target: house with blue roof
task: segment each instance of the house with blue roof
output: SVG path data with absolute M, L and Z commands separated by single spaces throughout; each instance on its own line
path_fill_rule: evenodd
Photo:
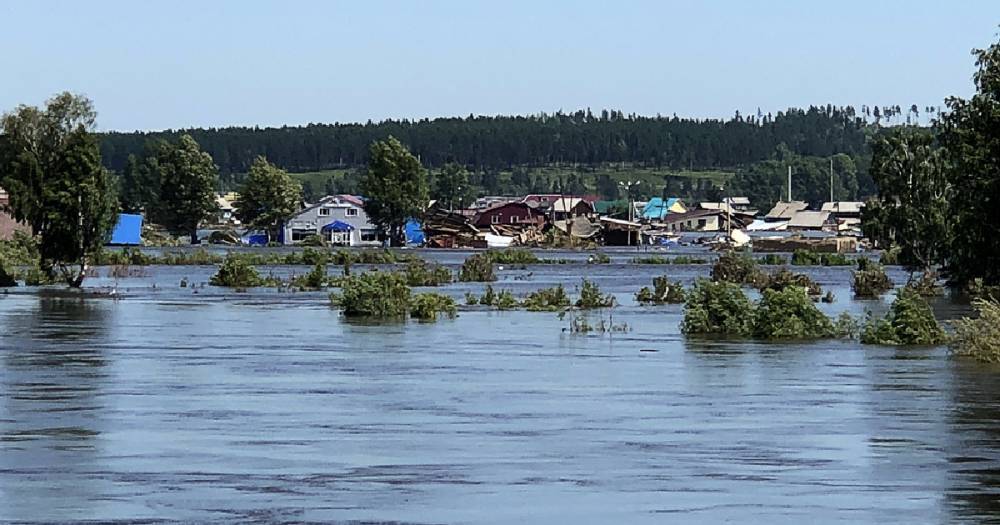
M 665 199 L 658 197 L 654 197 L 647 202 L 641 213 L 641 218 L 647 220 L 661 220 L 671 213 L 685 213 L 687 210 L 679 198 L 672 197 Z

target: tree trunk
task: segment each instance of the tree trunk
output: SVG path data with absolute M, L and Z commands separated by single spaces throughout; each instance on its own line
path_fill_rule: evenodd
M 197 233 L 197 228 L 195 228 L 190 231 L 190 244 L 195 245 L 199 244 L 199 241 Z
M 73 288 L 80 288 L 82 284 L 86 277 L 88 266 L 86 260 L 81 261 L 79 266 L 79 270 L 76 274 L 72 279 L 68 279 L 68 285 Z

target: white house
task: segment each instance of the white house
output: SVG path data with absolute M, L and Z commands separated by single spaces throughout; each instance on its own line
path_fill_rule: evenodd
M 285 222 L 283 229 L 283 241 L 285 245 L 296 244 L 313 235 L 319 235 L 332 244 L 342 246 L 354 246 L 379 245 L 378 230 L 370 221 L 361 198 L 349 195 L 335 195 L 325 197 L 295 214 Z

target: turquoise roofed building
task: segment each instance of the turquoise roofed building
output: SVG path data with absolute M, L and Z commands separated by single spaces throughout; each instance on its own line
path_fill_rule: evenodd
M 661 220 L 671 213 L 684 213 L 687 211 L 680 199 L 674 197 L 665 199 L 658 197 L 653 197 L 645 206 L 641 214 L 642 218 L 648 220 Z

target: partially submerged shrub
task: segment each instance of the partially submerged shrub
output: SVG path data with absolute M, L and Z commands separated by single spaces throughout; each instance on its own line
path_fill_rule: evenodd
M 496 302 L 497 296 L 491 284 L 487 286 L 482 296 L 479 300 L 479 304 L 485 306 L 494 306 Z
M 983 362 L 1000 362 L 1000 303 L 996 300 L 988 300 L 978 299 L 972 302 L 978 316 L 975 318 L 964 317 L 953 322 L 955 333 L 950 343 L 954 353 L 961 356 L 970 357 Z
M 569 307 L 571 302 L 562 285 L 535 291 L 529 294 L 522 304 L 528 311 L 554 311 L 564 309 Z
M 583 279 L 580 292 L 580 297 L 576 303 L 576 307 L 582 309 L 610 308 L 614 306 L 615 300 L 614 296 L 610 294 L 606 295 L 603 294 L 597 284 L 586 279 Z
M 890 266 L 895 265 L 899 265 L 899 257 L 902 249 L 898 246 L 894 246 L 889 249 L 884 251 L 880 254 L 880 258 L 879 262 L 884 265 Z
M 769 253 L 758 259 L 758 263 L 762 265 L 770 265 L 779 266 L 787 264 L 788 260 L 783 256 L 773 253 Z
M 921 273 L 916 279 L 912 279 L 907 283 L 906 287 L 925 297 L 932 297 L 944 295 L 944 288 L 938 284 L 938 274 L 934 271 L 930 270 Z
M 853 264 L 852 259 L 844 254 L 836 253 L 821 253 L 803 249 L 798 249 L 793 252 L 791 263 L 793 265 L 818 266 L 848 266 Z
M 893 284 L 882 265 L 862 256 L 857 261 L 858 268 L 853 273 L 852 288 L 856 297 L 863 298 L 875 298 L 892 289 Z
M 682 284 L 678 281 L 671 281 L 665 276 L 661 276 L 653 278 L 653 288 L 645 287 L 641 288 L 635 297 L 636 301 L 641 304 L 670 304 L 683 303 L 685 299 L 685 293 Z
M 802 339 L 830 337 L 834 335 L 834 326 L 828 317 L 817 309 L 804 287 L 791 285 L 778 289 L 763 289 L 761 300 L 756 309 L 753 334 L 757 339 Z
M 671 264 L 678 265 L 686 265 L 707 264 L 707 259 L 684 255 L 679 255 L 673 258 L 670 258 L 659 255 L 653 255 L 649 256 L 632 258 L 632 264 L 659 265 L 667 265 Z
M 344 315 L 352 317 L 395 318 L 401 318 L 405 316 L 410 305 L 411 292 L 404 276 L 393 272 L 376 272 L 367 272 L 345 279 L 341 286 L 342 292 L 335 300 L 343 309 Z
M 470 292 L 465 292 L 465 305 L 476 305 L 480 304 L 479 297 L 474 294 Z
M 755 311 L 754 306 L 737 284 L 726 281 L 715 282 L 699 278 L 688 292 L 681 329 L 682 333 L 689 335 L 722 335 L 746 337 L 752 334 Z
M 722 281 L 740 284 L 755 284 L 762 278 L 762 274 L 756 262 L 749 254 L 732 251 L 728 251 L 723 253 L 715 263 L 711 271 L 711 277 L 713 281 Z
M 216 286 L 238 288 L 250 288 L 264 285 L 264 281 L 258 273 L 256 268 L 244 258 L 231 253 L 223 262 L 219 268 L 216 274 L 211 277 L 210 284 Z
M 992 285 L 986 285 L 982 278 L 976 278 L 966 284 L 965 289 L 966 293 L 973 299 L 983 299 L 996 301 L 1000 301 L 1000 286 Z
M 521 248 L 510 248 L 502 250 L 489 250 L 485 252 L 492 262 L 496 264 L 537 264 L 542 262 L 534 253 L 529 250 Z
M 493 305 L 499 310 L 509 310 L 517 308 L 520 305 L 510 290 L 501 290 L 496 296 Z
M 457 307 L 454 300 L 449 296 L 437 293 L 421 293 L 413 296 L 410 303 L 410 316 L 421 321 L 435 322 L 440 314 L 453 318 L 457 315 Z
M 789 287 L 800 287 L 805 289 L 810 296 L 820 296 L 822 292 L 821 286 L 804 274 L 792 272 L 786 268 L 782 268 L 770 274 L 763 274 L 758 281 L 757 286 L 760 291 L 770 290 L 781 291 Z
M 898 345 L 934 345 L 943 343 L 946 339 L 945 333 L 936 320 L 930 307 L 924 298 L 910 289 L 902 288 L 886 315 L 881 318 L 868 318 L 861 334 L 861 342 L 865 344 Z
M 327 269 L 325 263 L 317 263 L 311 271 L 304 275 L 293 279 L 292 285 L 299 288 L 317 290 L 323 288 L 327 285 Z
M 586 315 L 576 315 L 571 319 L 568 331 L 574 333 L 584 334 L 594 332 L 598 333 L 621 332 L 628 332 L 630 329 L 627 323 L 614 324 L 610 319 L 606 320 L 602 317 L 598 324 L 591 324 Z
M 439 285 L 451 283 L 452 279 L 452 273 L 448 269 L 441 265 L 428 263 L 422 260 L 409 262 L 404 268 L 403 273 L 406 277 L 409 286 L 418 287 L 439 286 Z
M 459 280 L 463 282 L 491 282 L 497 280 L 493 265 L 493 261 L 489 254 L 485 252 L 473 254 L 465 260 L 460 271 Z

